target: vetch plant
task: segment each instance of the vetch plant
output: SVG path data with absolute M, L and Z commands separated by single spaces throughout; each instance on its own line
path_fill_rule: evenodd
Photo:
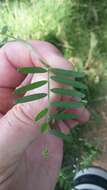
M 42 86 L 46 84 L 48 85 L 48 89 L 47 94 L 43 92 L 25 96 L 21 97 L 16 100 L 16 104 L 29 102 L 32 101 L 37 101 L 40 99 L 42 99 L 47 96 L 48 97 L 48 101 L 47 106 L 38 113 L 36 114 L 34 119 L 36 123 L 40 124 L 41 119 L 45 118 L 45 122 L 42 123 L 40 129 L 41 127 L 41 132 L 47 132 L 47 131 L 65 140 L 70 140 L 70 136 L 63 133 L 53 127 L 56 121 L 62 120 L 66 120 L 70 119 L 75 120 L 79 118 L 79 115 L 77 114 L 67 112 L 67 110 L 72 109 L 77 109 L 83 107 L 86 102 L 84 99 L 85 95 L 83 91 L 87 89 L 87 86 L 81 82 L 79 80 L 84 77 L 84 73 L 83 73 L 76 71 L 62 69 L 58 68 L 54 68 L 48 65 L 45 61 L 41 60 L 40 60 L 43 66 L 39 67 L 26 67 L 18 68 L 18 72 L 20 72 L 24 74 L 36 74 L 47 73 L 48 79 L 35 82 L 16 89 L 14 94 L 18 94 L 25 93 L 28 91 L 33 90 Z M 67 97 L 72 97 L 78 100 L 74 101 L 61 101 L 63 100 L 56 101 L 52 101 L 51 103 L 50 93 L 54 93 L 57 95 Z M 51 80 L 63 85 L 65 87 L 56 88 L 52 88 L 51 84 Z M 52 107 L 56 108 L 56 112 L 52 113 L 51 110 Z

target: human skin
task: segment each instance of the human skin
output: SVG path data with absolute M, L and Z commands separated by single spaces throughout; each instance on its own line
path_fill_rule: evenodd
M 47 42 L 39 41 L 30 41 L 33 47 L 36 51 L 36 54 L 28 47 L 24 44 L 20 42 L 10 42 L 8 43 L 0 49 L 0 190 L 53 190 L 55 186 L 61 165 L 62 160 L 63 156 L 63 144 L 62 140 L 52 135 L 48 134 L 41 134 L 39 125 L 34 122 L 34 118 L 37 113 L 42 109 L 47 106 L 47 97 L 40 100 L 22 104 L 15 104 L 16 97 L 13 93 L 15 88 L 32 82 L 40 80 L 47 80 L 47 74 L 31 74 L 25 75 L 17 72 L 17 68 L 21 67 L 34 66 L 42 66 L 39 58 L 45 59 L 50 66 L 63 68 L 64 69 L 70 69 L 71 65 L 63 56 L 54 46 Z M 84 108 L 75 111 L 81 116 L 76 122 L 70 120 L 66 122 L 61 121 L 55 124 L 60 130 L 66 133 L 69 133 L 69 128 L 75 126 L 78 122 L 82 123 L 87 121 L 89 117 L 88 111 Z M 43 92 L 47 92 L 47 84 L 33 91 L 28 92 L 24 95 Z M 42 154 L 44 148 L 48 148 L 49 154 L 47 159 Z M 59 83 L 51 82 L 51 87 L 59 87 Z M 57 100 L 58 98 L 55 94 L 51 94 L 51 100 Z

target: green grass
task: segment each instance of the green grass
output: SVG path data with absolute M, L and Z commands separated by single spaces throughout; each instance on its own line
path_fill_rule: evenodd
M 0 30 L 2 33 L 0 36 L 0 42 L 1 46 L 13 36 L 16 38 L 21 38 L 25 40 L 31 39 L 35 39 L 46 40 L 54 44 L 63 52 L 64 56 L 72 61 L 76 69 L 82 71 L 86 72 L 86 77 L 84 80 L 89 88 L 87 95 L 89 102 L 89 106 L 92 106 L 93 102 L 99 98 L 105 96 L 104 91 L 105 87 L 103 88 L 107 75 L 106 73 L 107 69 L 107 19 L 107 4 L 106 0 L 93 0 L 95 1 L 89 0 L 28 0 L 30 1 L 24 0 L 19 1 L 17 0 L 5 1 L 0 1 Z M 87 142 L 87 139 L 82 138 L 82 132 L 91 128 L 90 124 L 86 126 L 79 126 L 71 131 L 71 144 L 65 143 L 64 150 L 64 159 L 62 168 L 57 186 L 58 190 L 71 190 L 72 180 L 76 170 L 82 167 L 82 168 L 89 165 L 95 157 L 98 152 L 93 142 Z M 98 122 L 99 115 L 94 114 L 94 121 Z M 7 28 L 3 26 L 8 26 L 8 31 L 1 31 Z

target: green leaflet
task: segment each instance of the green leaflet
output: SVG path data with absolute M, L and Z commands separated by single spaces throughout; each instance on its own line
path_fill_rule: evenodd
M 48 132 L 49 128 L 50 128 L 48 123 L 43 123 L 41 126 L 41 131 L 42 133 L 47 132 Z
M 35 119 L 35 121 L 37 121 L 44 117 L 48 112 L 48 108 L 43 109 L 41 112 L 38 113 Z
M 16 104 L 21 103 L 22 103 L 28 102 L 40 99 L 45 97 L 46 96 L 48 95 L 45 93 L 41 93 L 39 94 L 35 94 L 27 96 L 21 97 L 23 98 L 19 98 L 16 100 Z
M 56 113 L 52 115 L 52 119 L 59 120 L 63 120 L 74 119 L 78 119 L 79 117 L 79 115 L 71 113 L 68 113 L 62 112 L 60 113 Z
M 48 81 L 44 80 L 42 81 L 40 81 L 33 83 L 27 85 L 22 87 L 15 90 L 15 94 L 24 93 L 28 91 L 33 89 L 38 88 L 46 84 Z
M 81 92 L 79 92 L 75 90 L 68 89 L 60 88 L 55 88 L 51 89 L 51 91 L 57 94 L 59 94 L 69 96 L 78 97 L 83 98 L 86 96 Z
M 65 141 L 70 142 L 71 140 L 71 139 L 70 135 L 66 135 L 63 133 L 57 130 L 54 130 L 54 129 L 49 132 L 51 133 L 49 134 L 54 135 L 64 140 Z
M 71 85 L 76 88 L 81 89 L 87 89 L 87 86 L 81 82 L 76 81 L 72 79 L 67 78 L 69 79 L 63 77 L 55 76 L 51 76 L 51 79 L 57 82 L 69 85 Z
M 86 100 L 81 100 L 81 102 L 85 105 L 89 102 Z
M 57 101 L 55 102 L 51 102 L 51 105 L 55 107 L 61 107 L 67 109 L 71 109 L 72 107 L 72 109 L 76 108 L 80 108 L 84 106 L 85 105 L 81 102 L 65 102 Z
M 61 69 L 57 68 L 51 68 L 50 71 L 55 74 L 61 76 L 72 77 L 79 78 L 84 77 L 84 73 L 74 71 Z
M 17 71 L 25 74 L 34 73 L 43 73 L 47 72 L 47 69 L 46 68 L 38 67 L 21 67 L 23 68 L 18 68 Z
M 9 30 L 7 25 L 5 25 L 2 29 L 0 33 L 4 35 L 5 34 L 6 34 L 8 30 Z
M 42 155 L 46 160 L 48 158 L 49 154 L 48 148 L 46 146 L 42 151 Z

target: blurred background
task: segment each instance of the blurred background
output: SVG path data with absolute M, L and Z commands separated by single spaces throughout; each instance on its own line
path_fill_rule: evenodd
M 98 155 L 102 155 L 103 149 L 102 140 L 104 137 L 100 135 L 104 133 L 106 129 L 107 119 L 107 109 L 106 105 L 107 97 L 107 4 L 106 0 L 0 0 L 0 48 L 8 41 L 13 39 L 13 38 L 26 40 L 33 39 L 45 40 L 50 42 L 57 46 L 68 60 L 70 60 L 74 66 L 76 70 L 83 71 L 85 72 L 86 76 L 84 80 L 88 87 L 87 97 L 88 101 L 88 105 L 87 106 L 91 113 L 91 118 L 89 122 L 83 126 L 79 126 L 71 131 L 71 142 L 65 142 L 64 151 L 64 156 L 63 163 L 56 188 L 56 190 L 69 190 L 73 189 L 73 185 L 72 180 L 75 173 L 79 168 L 83 168 L 89 166 L 94 160 L 98 158 Z

